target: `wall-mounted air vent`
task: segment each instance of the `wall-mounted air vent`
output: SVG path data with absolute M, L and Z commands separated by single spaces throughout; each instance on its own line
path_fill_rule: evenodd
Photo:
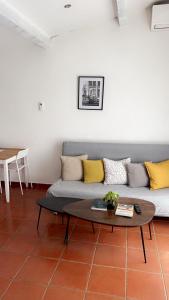
M 151 30 L 155 31 L 157 30 L 161 30 L 168 29 L 169 31 L 169 4 L 154 4 L 152 8 L 152 17 Z

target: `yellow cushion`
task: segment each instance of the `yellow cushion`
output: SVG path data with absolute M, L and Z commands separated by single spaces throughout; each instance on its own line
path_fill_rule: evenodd
M 150 178 L 150 188 L 153 190 L 164 188 L 165 188 L 169 187 L 169 160 L 165 160 L 167 161 L 158 162 L 160 163 L 145 162 L 145 164 L 148 174 Z
M 93 183 L 102 182 L 104 179 L 104 172 L 103 161 L 101 160 L 83 160 L 83 164 L 84 178 L 84 182 L 87 183 Z

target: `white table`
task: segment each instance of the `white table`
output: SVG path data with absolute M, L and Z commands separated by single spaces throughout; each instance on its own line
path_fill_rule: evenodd
M 0 164 L 3 165 L 4 176 L 5 188 L 6 202 L 10 203 L 10 198 L 9 183 L 9 179 L 8 164 L 16 160 L 18 152 L 23 150 L 25 149 L 13 148 L 1 148 L 0 151 Z M 25 168 L 24 170 L 24 174 L 25 178 L 26 186 L 28 186 L 28 180 Z

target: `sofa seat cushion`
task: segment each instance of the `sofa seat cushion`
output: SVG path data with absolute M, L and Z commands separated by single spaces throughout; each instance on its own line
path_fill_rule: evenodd
M 121 197 L 131 197 L 143 199 L 154 203 L 156 207 L 156 211 L 155 215 L 158 216 L 169 217 L 169 188 L 158 190 L 153 191 L 146 187 L 132 188 L 126 185 L 105 185 L 101 183 L 86 184 L 80 181 L 63 181 L 60 179 L 49 188 L 47 193 L 54 196 L 59 197 L 71 197 L 85 199 L 102 198 L 107 192 L 112 191 L 119 193 Z

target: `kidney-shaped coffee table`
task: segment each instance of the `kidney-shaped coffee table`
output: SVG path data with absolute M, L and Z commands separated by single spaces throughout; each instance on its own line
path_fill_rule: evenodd
M 94 200 L 84 200 L 66 205 L 63 209 L 67 216 L 67 223 L 65 237 L 65 243 L 68 244 L 69 234 L 69 228 L 70 216 L 76 217 L 87 221 L 106 225 L 122 227 L 140 227 L 140 229 L 144 258 L 146 264 L 146 256 L 143 230 L 142 226 L 148 223 L 149 227 L 150 239 L 152 239 L 151 230 L 151 225 L 150 225 L 155 213 L 155 205 L 151 202 L 140 199 L 131 198 L 123 197 L 119 197 L 119 203 L 128 204 L 139 204 L 142 212 L 140 215 L 135 212 L 132 218 L 129 218 L 120 216 L 116 216 L 113 211 L 104 211 L 92 210 L 91 207 Z

